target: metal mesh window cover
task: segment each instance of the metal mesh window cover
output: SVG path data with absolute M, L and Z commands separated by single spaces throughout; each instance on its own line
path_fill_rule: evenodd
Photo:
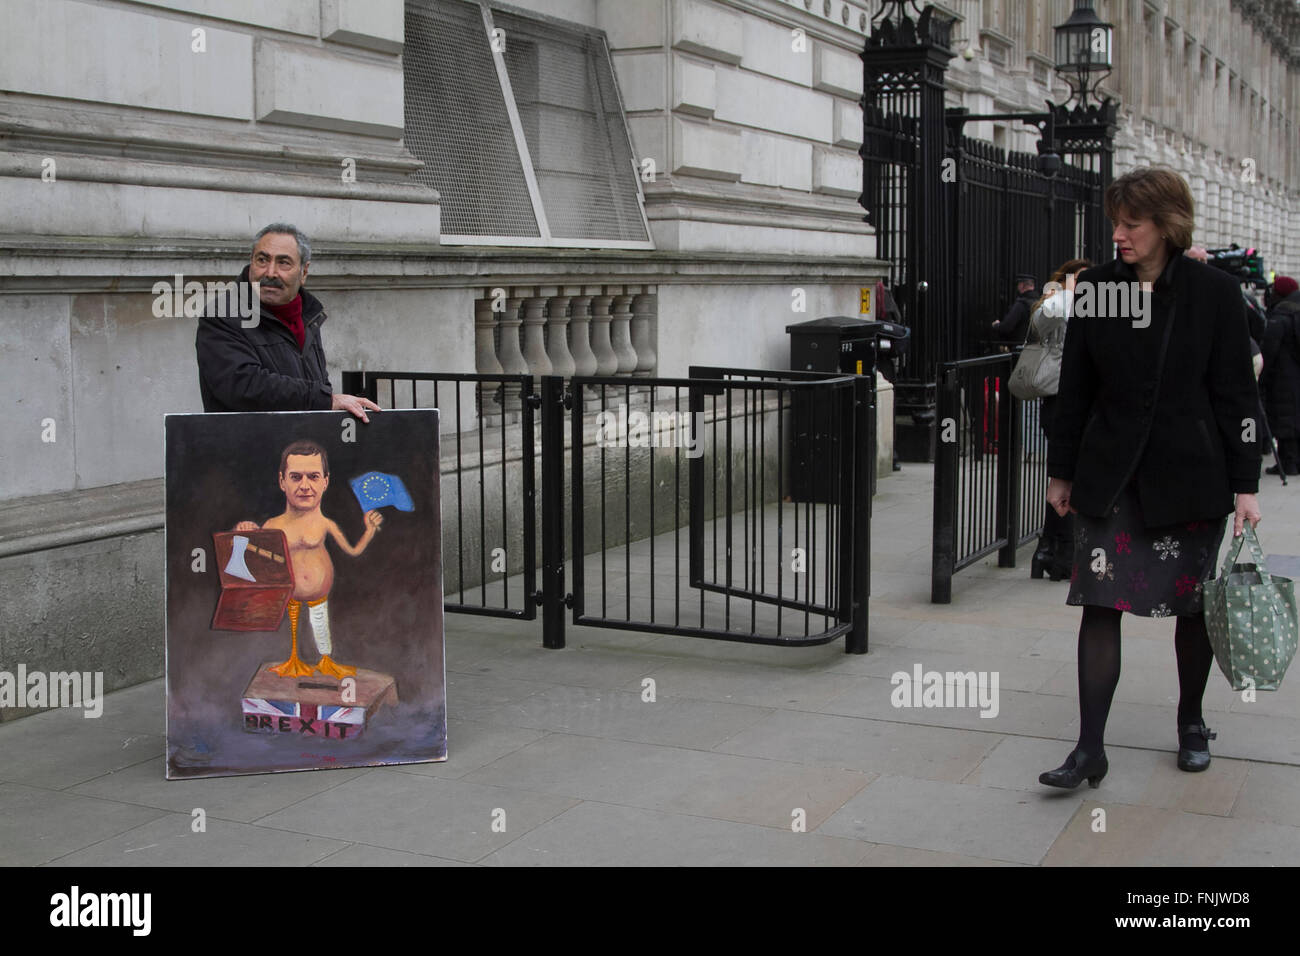
M 637 175 L 607 50 L 601 37 L 492 8 L 494 25 L 505 32 L 505 62 L 551 234 L 558 238 L 621 241 L 646 241 L 648 237 L 639 201 Z
M 412 176 L 440 192 L 442 231 L 449 235 L 541 237 L 479 5 L 455 0 L 408 0 L 405 11 L 404 81 L 405 89 L 405 142 L 408 150 L 426 165 Z

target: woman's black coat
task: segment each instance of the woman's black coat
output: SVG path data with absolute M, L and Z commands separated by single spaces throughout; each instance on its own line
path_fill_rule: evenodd
M 1149 327 L 1135 327 L 1133 315 L 1072 315 L 1067 328 L 1055 420 L 1049 443 L 1048 476 L 1073 481 L 1069 503 L 1084 516 L 1104 517 L 1130 479 L 1136 480 L 1143 517 L 1148 527 L 1216 518 L 1234 511 L 1234 493 L 1257 493 L 1263 437 L 1244 306 L 1236 280 L 1221 271 L 1175 253 L 1147 298 Z M 1081 273 L 1077 283 L 1137 282 L 1133 269 L 1118 259 Z M 1172 314 L 1173 323 L 1162 373 L 1157 371 L 1162 341 Z

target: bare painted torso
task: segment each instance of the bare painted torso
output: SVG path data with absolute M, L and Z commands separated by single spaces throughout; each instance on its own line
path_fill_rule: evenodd
M 326 597 L 333 584 L 334 568 L 326 546 L 331 521 L 317 511 L 300 518 L 282 514 L 268 520 L 262 527 L 281 530 L 286 534 L 294 578 L 293 598 L 300 601 L 308 601 Z

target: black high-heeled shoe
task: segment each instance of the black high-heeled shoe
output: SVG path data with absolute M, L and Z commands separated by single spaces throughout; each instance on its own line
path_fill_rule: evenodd
M 1061 767 L 1042 773 L 1039 778 L 1040 783 L 1049 786 L 1071 789 L 1075 788 L 1086 778 L 1091 788 L 1097 788 L 1108 771 L 1108 761 L 1104 751 L 1095 756 L 1090 756 L 1076 746 Z
M 1201 772 L 1208 768 L 1211 758 L 1208 746 L 1208 740 L 1217 739 L 1217 734 L 1208 729 L 1202 720 L 1198 725 L 1179 725 L 1180 748 L 1178 752 L 1177 765 L 1179 769 L 1188 772 Z

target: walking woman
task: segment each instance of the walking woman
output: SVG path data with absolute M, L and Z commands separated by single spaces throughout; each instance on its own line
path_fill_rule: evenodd
M 1228 514 L 1234 514 L 1234 535 L 1261 519 L 1256 497 L 1261 459 L 1260 432 L 1246 316 L 1235 278 L 1181 254 L 1193 240 L 1193 201 L 1187 182 L 1169 169 L 1139 168 L 1115 180 L 1105 192 L 1105 210 L 1113 225 L 1118 258 L 1080 275 L 1066 337 L 1056 412 L 1048 452 L 1048 501 L 1060 515 L 1075 512 L 1074 564 L 1067 603 L 1083 607 L 1077 646 L 1081 727 L 1078 744 L 1062 766 L 1039 776 L 1044 785 L 1073 788 L 1085 779 L 1095 788 L 1109 769 L 1102 738 L 1120 671 L 1121 616 L 1124 612 L 1151 617 L 1176 616 L 1175 643 L 1180 692 L 1177 719 L 1179 769 L 1200 772 L 1210 765 L 1208 741 L 1216 736 L 1204 724 L 1201 703 L 1213 656 L 1202 612 L 1202 582 L 1212 577 Z M 1138 282 L 1152 284 L 1150 295 L 1132 296 Z

